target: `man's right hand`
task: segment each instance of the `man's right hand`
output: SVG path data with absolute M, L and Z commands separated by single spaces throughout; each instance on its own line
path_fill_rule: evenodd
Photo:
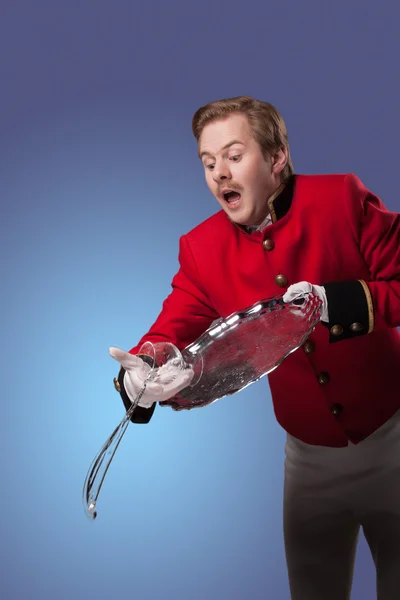
M 152 381 L 147 381 L 145 390 L 138 404 L 138 405 L 148 409 L 156 402 L 168 400 L 189 384 L 193 377 L 194 373 L 191 368 L 183 370 L 178 367 L 169 366 L 166 369 L 160 368 L 157 374 L 157 383 Z M 123 382 L 126 392 L 131 402 L 134 402 L 138 395 L 141 391 L 149 374 L 151 367 L 139 357 L 114 347 L 110 347 L 110 354 L 125 370 Z

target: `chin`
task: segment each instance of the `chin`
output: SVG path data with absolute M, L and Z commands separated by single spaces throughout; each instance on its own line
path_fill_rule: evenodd
M 233 215 L 235 216 L 233 216 L 228 213 L 228 216 L 233 223 L 246 227 L 251 225 L 250 220 L 243 217 Z
M 232 212 L 227 211 L 227 213 L 231 220 L 236 223 L 243 226 L 249 226 L 253 224 L 251 215 L 249 215 L 247 211 L 237 212 L 236 214 L 233 210 Z
M 237 211 L 231 210 L 227 207 L 221 204 L 222 208 L 232 222 L 238 225 L 245 226 L 245 227 L 249 226 L 254 225 L 254 216 L 250 214 L 248 210 L 244 206 L 242 210 Z

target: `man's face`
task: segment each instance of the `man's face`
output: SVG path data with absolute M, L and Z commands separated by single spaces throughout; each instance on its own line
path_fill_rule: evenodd
M 285 153 L 281 151 L 274 157 L 265 158 L 258 144 L 254 138 L 247 117 L 239 113 L 235 113 L 222 119 L 211 122 L 204 127 L 199 140 L 199 153 L 205 170 L 206 182 L 211 192 L 232 221 L 238 224 L 247 226 L 260 224 L 268 213 L 267 200 L 281 184 L 281 173 L 286 163 Z

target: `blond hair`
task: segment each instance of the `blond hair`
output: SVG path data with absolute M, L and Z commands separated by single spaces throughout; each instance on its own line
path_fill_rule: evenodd
M 282 172 L 281 177 L 282 181 L 288 179 L 294 172 L 293 165 L 291 159 L 286 126 L 282 117 L 276 108 L 267 102 L 260 101 L 248 96 L 240 96 L 238 97 L 218 100 L 207 104 L 199 108 L 195 113 L 192 120 L 192 131 L 198 142 L 205 125 L 215 120 L 224 118 L 233 113 L 241 113 L 247 116 L 253 135 L 265 157 L 272 156 L 281 149 L 285 149 L 287 156 L 287 162 Z

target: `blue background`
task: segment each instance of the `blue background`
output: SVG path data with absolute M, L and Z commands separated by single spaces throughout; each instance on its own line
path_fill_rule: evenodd
M 396 3 L 361 1 L 234 2 L 90 1 L 3 1 L 0 22 L 0 107 L 2 416 L 1 421 L 1 597 L 5 599 L 83 599 L 136 598 L 140 600 L 177 599 L 289 599 L 282 536 L 282 500 L 284 433 L 274 419 L 267 382 L 263 380 L 234 397 L 199 410 L 179 413 L 158 407 L 150 426 L 129 426 L 100 493 L 98 520 L 86 520 L 81 501 L 82 484 L 92 459 L 125 412 L 111 382 L 119 367 L 108 355 L 109 345 L 130 349 L 157 316 L 177 266 L 178 237 L 219 208 L 206 188 L 191 131 L 191 116 L 200 105 L 218 98 L 247 94 L 272 102 L 282 113 L 288 127 L 295 170 L 299 173 L 353 172 L 393 210 L 399 211 L 398 182 L 399 99 L 398 60 L 400 49 Z M 374 599 L 374 572 L 369 552 L 362 538 L 357 557 L 353 599 Z M 243 418 L 246 402 L 257 418 Z

